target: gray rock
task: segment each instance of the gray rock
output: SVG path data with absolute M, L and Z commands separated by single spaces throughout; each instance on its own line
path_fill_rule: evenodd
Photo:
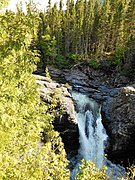
M 87 66 L 79 69 L 77 68 L 68 69 L 60 70 L 52 66 L 48 68 L 52 78 L 53 79 L 60 83 L 64 83 L 68 82 L 73 88 L 73 89 L 88 95 L 91 99 L 92 98 L 101 104 L 102 108 L 102 116 L 103 122 L 109 136 L 109 142 L 107 146 L 106 150 L 109 155 L 110 159 L 115 160 L 120 162 L 125 161 L 129 158 L 129 159 L 133 159 L 135 155 L 134 156 L 135 142 L 135 91 L 134 93 L 135 87 L 135 83 L 131 86 L 122 88 L 122 86 L 126 86 L 129 82 L 129 78 L 120 75 L 114 72 L 107 74 L 101 70 L 94 70 Z M 73 148 L 78 146 L 78 137 L 77 133 L 78 133 L 77 127 L 74 120 L 74 116 L 72 116 L 73 103 L 69 93 L 67 93 L 67 89 L 62 91 L 61 84 L 58 84 L 57 87 L 61 88 L 62 93 L 60 94 L 65 95 L 60 98 L 65 107 L 65 115 L 60 119 L 59 117 L 55 122 L 55 126 L 62 135 L 63 133 L 63 141 L 65 142 L 65 146 L 70 149 L 73 143 Z M 46 82 L 45 83 L 38 81 L 37 82 L 43 89 L 40 92 L 42 96 L 49 90 L 51 94 L 55 90 L 55 85 L 49 88 L 50 84 L 47 86 Z M 51 101 L 49 97 L 44 95 L 44 99 L 48 98 L 48 102 Z M 73 91 L 71 87 L 68 87 L 69 91 Z M 46 81 L 49 83 L 49 81 L 43 78 L 43 81 Z M 38 76 L 38 80 L 41 78 Z
M 61 107 L 57 107 L 58 109 L 62 107 L 62 112 L 63 113 L 55 117 L 55 121 L 53 123 L 55 130 L 57 130 L 60 134 L 64 143 L 65 147 L 65 149 L 67 152 L 72 150 L 77 151 L 78 149 L 79 143 L 78 136 L 79 138 L 78 128 L 75 117 L 75 114 L 74 103 L 70 94 L 65 86 L 66 85 L 56 83 L 56 82 L 49 80 L 48 82 L 48 78 L 42 76 L 36 75 L 34 75 L 36 79 L 36 83 L 39 85 L 37 89 L 40 95 L 41 99 L 47 103 L 51 104 L 53 102 L 53 98 L 52 98 L 57 92 L 57 96 L 60 102 L 60 105 Z
M 75 85 L 77 86 L 73 86 L 73 89 L 77 91 L 82 93 L 90 95 L 89 94 L 99 93 L 99 91 L 95 89 L 89 88 L 90 87 L 81 86 Z
M 94 93 L 96 94 L 92 94 L 91 97 L 92 98 L 98 102 L 101 103 L 107 100 L 108 98 L 108 96 L 103 95 L 99 93 Z M 90 97 L 90 96 L 89 95 L 89 97 Z
M 129 159 L 133 160 L 135 157 L 134 151 L 135 147 L 135 97 L 135 88 L 131 86 L 127 87 L 125 87 L 120 89 L 118 96 L 113 98 L 108 99 L 108 101 L 104 102 L 102 110 L 103 116 L 103 120 L 108 134 L 110 138 L 109 146 L 107 151 L 110 156 L 111 157 L 117 161 L 123 161 L 123 163 L 127 163 Z
M 111 90 L 107 87 L 103 85 L 100 85 L 98 89 L 99 90 L 103 93 L 105 94 L 109 94 Z
M 118 95 L 120 89 L 118 88 L 113 88 L 110 90 L 110 94 L 108 94 L 112 97 L 114 97 Z

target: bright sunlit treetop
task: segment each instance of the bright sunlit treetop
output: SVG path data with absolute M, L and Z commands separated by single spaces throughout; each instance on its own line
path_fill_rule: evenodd
M 22 2 L 23 9 L 25 12 L 25 2 L 29 2 L 32 0 L 9 0 L 8 10 L 9 9 L 10 9 L 15 12 L 16 10 L 16 4 Z M 37 8 L 43 10 L 43 11 L 47 8 L 48 2 L 48 0 L 33 0 L 33 2 L 37 4 Z M 51 0 L 51 4 L 54 5 L 54 3 L 58 3 L 61 1 L 59 0 Z M 63 0 L 63 5 L 65 5 L 66 4 L 66 0 Z

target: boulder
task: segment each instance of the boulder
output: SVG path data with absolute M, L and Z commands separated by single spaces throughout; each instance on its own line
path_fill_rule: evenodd
M 107 132 L 109 136 L 109 144 L 106 150 L 107 153 L 110 159 L 120 163 L 121 161 L 125 165 L 129 165 L 129 161 L 131 164 L 135 158 L 135 152 L 134 154 L 135 148 L 135 85 L 130 86 L 124 87 L 119 90 L 119 95 L 113 98 L 109 98 L 104 104 L 102 109 L 103 121 L 104 124 Z

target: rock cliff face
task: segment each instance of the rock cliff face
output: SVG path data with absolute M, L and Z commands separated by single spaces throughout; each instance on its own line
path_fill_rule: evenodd
M 130 83 L 128 83 L 129 79 L 122 77 L 118 75 L 116 77 L 112 74 L 106 74 L 102 71 L 98 70 L 97 71 L 90 68 L 86 68 L 82 69 L 77 68 L 60 70 L 53 67 L 49 67 L 49 71 L 53 80 L 54 79 L 60 83 L 56 85 L 59 86 L 61 82 L 65 83 L 68 82 L 72 87 L 72 89 L 88 95 L 91 99 L 92 98 L 97 101 L 102 107 L 102 119 L 108 135 L 109 136 L 108 140 L 108 144 L 106 148 L 106 152 L 109 158 L 117 163 L 123 162 L 126 166 L 130 164 L 126 163 L 135 159 L 135 152 L 134 154 L 135 148 L 135 86 Z M 72 99 L 68 93 L 68 104 L 65 104 L 65 116 L 63 116 L 62 120 L 56 119 L 54 124 L 56 128 L 61 134 L 66 147 L 70 150 L 75 149 L 79 146 L 78 143 L 78 133 L 77 126 L 74 121 L 72 121 L 75 117 L 71 118 L 68 114 L 68 110 L 72 112 L 73 107 L 73 102 L 69 102 Z M 64 98 L 62 102 L 66 102 Z M 39 94 L 42 96 L 42 93 Z M 130 86 L 126 85 L 130 84 Z
M 135 85 L 131 86 L 129 86 L 121 88 L 119 92 L 117 97 L 108 99 L 108 101 L 104 102 L 104 106 L 103 113 L 104 114 L 103 119 L 107 132 L 109 136 L 109 141 L 110 143 L 107 149 L 107 152 L 111 159 L 116 161 L 117 162 L 123 161 L 123 164 L 128 165 L 128 163 L 132 161 L 131 160 L 135 159 L 135 109 Z
M 78 137 L 78 127 L 76 123 L 75 116 L 74 104 L 71 96 L 67 89 L 63 84 L 59 84 L 43 76 L 38 75 L 34 75 L 36 78 L 36 83 L 39 85 L 38 88 L 39 93 L 42 100 L 46 102 L 51 104 L 53 96 L 57 93 L 58 98 L 60 102 L 60 107 L 57 107 L 57 109 L 61 108 L 62 106 L 62 114 L 56 115 L 55 120 L 53 123 L 55 130 L 57 130 L 60 134 L 62 138 L 63 142 L 65 146 L 65 150 L 68 152 L 73 151 L 71 150 L 77 151 L 79 146 Z

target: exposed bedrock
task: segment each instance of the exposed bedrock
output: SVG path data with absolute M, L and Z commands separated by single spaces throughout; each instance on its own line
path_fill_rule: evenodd
M 51 104 L 52 103 L 52 99 L 55 93 L 57 93 L 58 98 L 60 102 L 60 107 L 57 107 L 57 111 L 59 111 L 62 106 L 62 108 L 61 113 L 57 115 L 56 115 L 55 119 L 53 123 L 55 130 L 57 130 L 59 132 L 63 142 L 65 146 L 65 151 L 66 149 L 67 153 L 74 150 L 76 153 L 79 147 L 78 135 L 79 137 L 77 122 L 76 124 L 75 115 L 74 104 L 71 96 L 66 87 L 62 84 L 57 83 L 43 76 L 38 75 L 34 75 L 36 78 L 36 82 L 38 85 L 38 91 L 40 95 L 41 99 L 47 103 Z
M 83 69 L 76 68 L 60 70 L 52 66 L 48 68 L 52 78 L 58 82 L 57 84 L 63 83 L 68 83 L 72 88 L 72 89 L 88 95 L 91 98 L 98 102 L 102 107 L 102 120 L 107 132 L 108 136 L 109 136 L 107 145 L 106 150 L 109 158 L 117 163 L 123 162 L 123 164 L 128 165 L 127 162 L 131 162 L 135 159 L 135 155 L 134 151 L 135 147 L 135 87 L 134 82 L 129 81 L 129 79 L 123 76 L 112 74 L 111 75 L 99 70 L 94 70 L 88 67 L 84 67 Z M 72 146 L 72 150 L 73 149 L 78 147 L 78 133 L 76 124 L 72 124 L 71 120 L 66 112 L 61 122 L 57 118 L 55 126 L 59 132 L 64 132 L 66 136 L 62 137 L 66 147 Z M 65 105 L 69 110 L 70 104 L 73 106 L 73 102 Z M 70 96 L 70 94 L 67 95 Z
M 121 88 L 118 94 L 118 96 L 114 98 L 110 98 L 106 101 L 103 104 L 102 115 L 103 113 L 103 121 L 106 129 L 109 136 L 109 144 L 106 150 L 107 154 L 108 154 L 110 159 L 115 161 L 118 162 L 123 162 L 124 165 L 129 165 L 128 162 L 132 163 L 135 158 L 135 107 L 135 85 L 131 85 L 133 86 L 129 86 Z

